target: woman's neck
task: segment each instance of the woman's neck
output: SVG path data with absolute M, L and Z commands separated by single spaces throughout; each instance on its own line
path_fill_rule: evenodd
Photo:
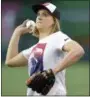
M 44 38 L 48 36 L 49 34 L 50 36 L 51 29 L 47 29 L 49 30 L 39 30 L 39 40 Z

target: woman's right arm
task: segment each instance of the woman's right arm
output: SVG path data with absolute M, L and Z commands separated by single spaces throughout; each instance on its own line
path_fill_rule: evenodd
M 18 46 L 21 35 L 22 35 L 30 31 L 30 29 L 28 29 L 28 28 L 23 25 L 25 24 L 22 24 L 16 28 L 11 38 L 8 48 L 6 58 L 5 64 L 11 67 L 16 67 L 23 66 L 27 65 L 27 60 L 23 55 L 23 54 L 18 52 L 18 48 L 20 48 Z

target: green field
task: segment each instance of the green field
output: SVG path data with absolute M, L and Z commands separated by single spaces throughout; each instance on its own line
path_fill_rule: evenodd
M 1 90 L 2 96 L 19 96 L 26 95 L 26 88 L 27 88 L 25 84 L 26 79 L 28 78 L 27 67 L 11 68 L 10 68 L 6 66 L 2 66 L 2 71 L 1 86 L 2 84 Z M 67 69 L 66 74 L 66 78 L 67 92 L 68 94 L 66 95 L 82 95 L 86 96 L 84 95 L 89 95 L 89 63 L 87 62 L 78 62 L 78 63 L 73 65 L 69 68 Z

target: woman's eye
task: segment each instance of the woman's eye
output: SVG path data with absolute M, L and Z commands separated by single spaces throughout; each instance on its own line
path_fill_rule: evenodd
M 49 15 L 46 13 L 41 13 L 43 14 L 37 13 L 37 16 L 43 16 L 47 17 Z
M 45 13 L 42 15 L 47 16 L 49 15 Z

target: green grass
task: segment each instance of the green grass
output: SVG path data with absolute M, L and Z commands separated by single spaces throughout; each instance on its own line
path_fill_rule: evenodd
M 2 86 L 1 90 L 2 96 L 15 96 L 26 95 L 26 88 L 27 88 L 25 84 L 26 79 L 28 78 L 27 67 L 11 68 L 4 66 L 2 68 L 2 77 L 1 79 L 2 83 L 1 81 Z M 89 63 L 87 62 L 81 62 L 76 64 L 75 64 L 71 66 L 71 67 L 67 69 L 66 74 L 66 80 L 67 90 L 68 94 L 66 95 L 89 95 Z
M 66 80 L 67 85 L 68 95 L 79 95 L 77 96 L 81 95 L 86 96 L 84 95 L 89 95 L 89 63 L 87 62 L 80 62 L 82 63 L 78 63 L 74 65 L 67 69 L 66 77 L 67 81 Z

